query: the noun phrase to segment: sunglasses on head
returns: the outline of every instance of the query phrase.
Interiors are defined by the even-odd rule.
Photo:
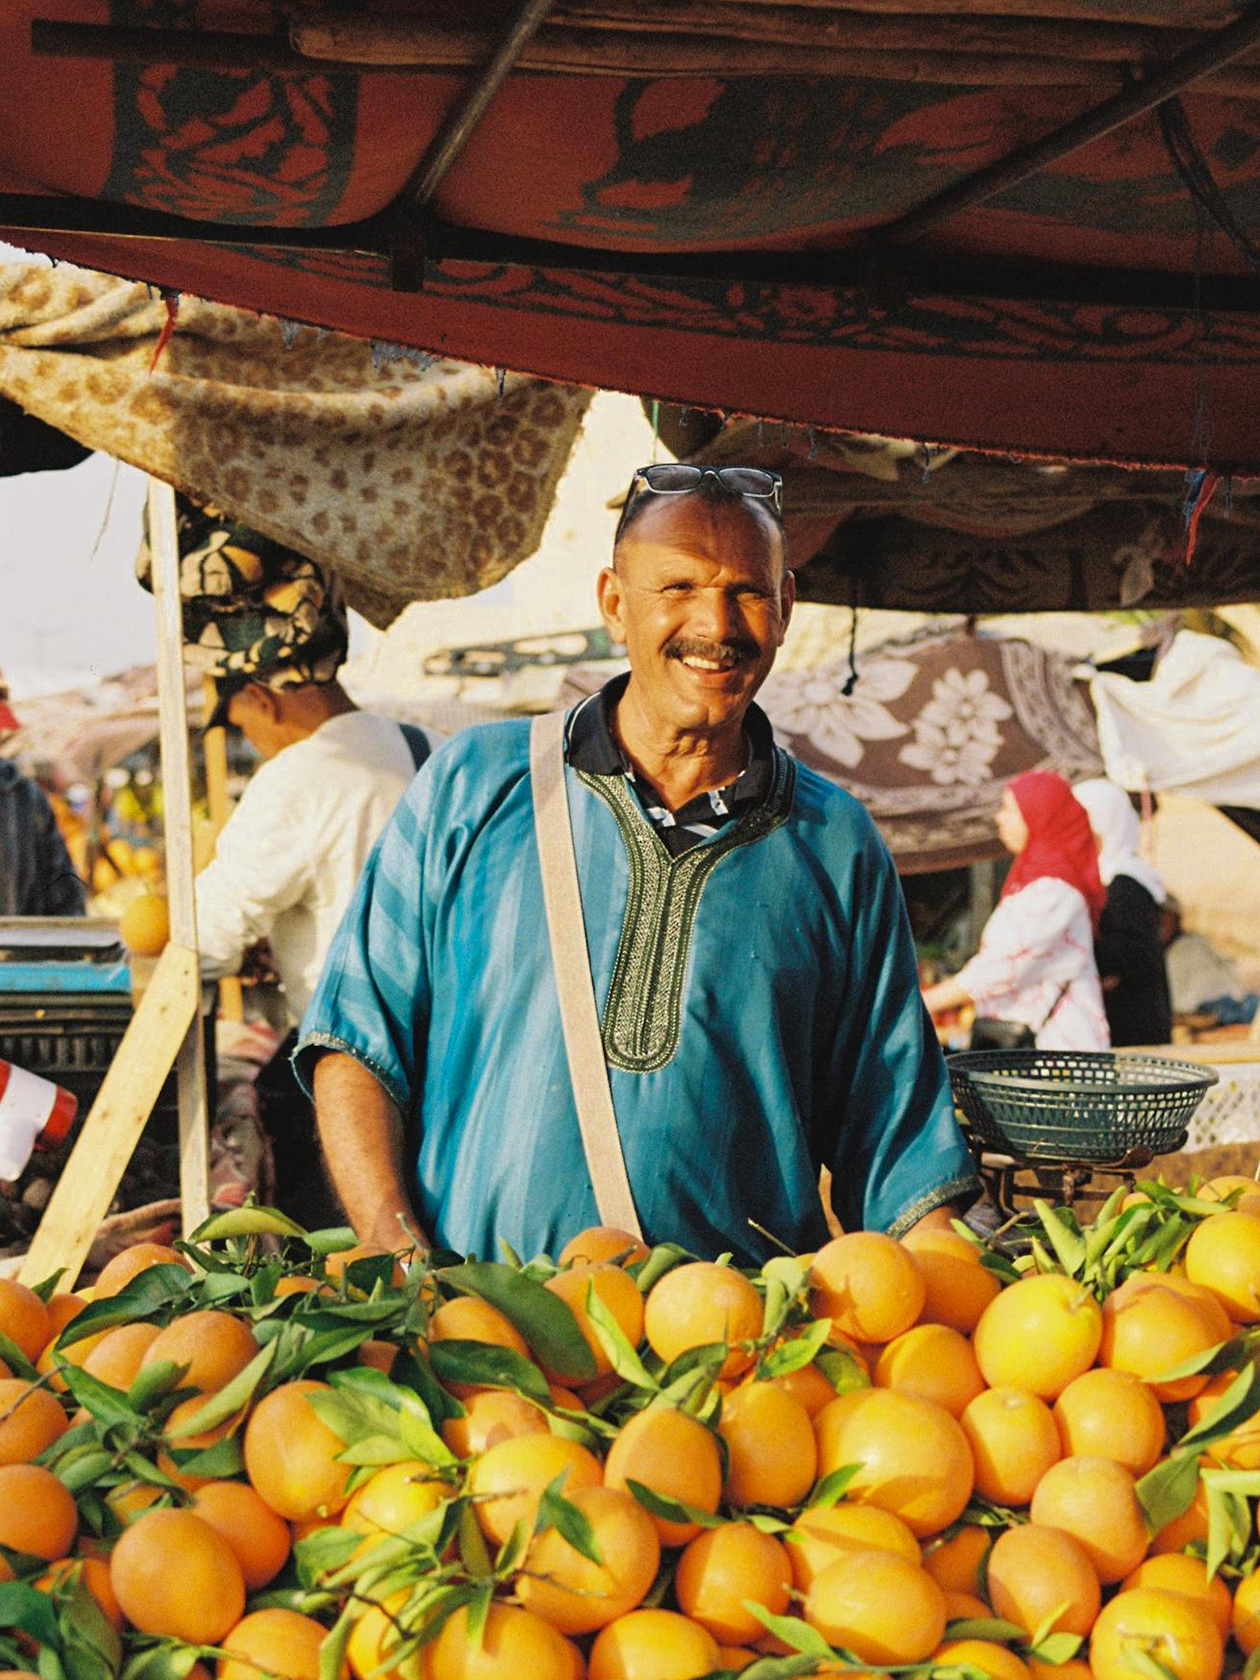
[[[646,494],[665,495],[684,494],[698,490],[707,478],[711,477],[730,495],[750,497],[770,503],[776,518],[782,519],[782,476],[773,470],[735,466],[714,467],[680,463],[661,463],[641,467],[633,474],[617,529],[619,535],[631,510]]]

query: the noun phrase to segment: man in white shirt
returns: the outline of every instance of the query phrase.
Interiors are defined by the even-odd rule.
[[[285,992],[291,1024],[297,1025],[310,999],[332,939],[367,856],[432,743],[421,731],[414,749],[398,722],[357,709],[337,681],[273,689],[262,676],[223,690],[210,726],[223,720],[238,728],[263,759],[218,839],[215,857],[196,879],[197,923],[203,971],[213,977],[236,972],[247,949],[267,939]]]
[[[188,658],[216,683],[218,701],[205,727],[238,727],[263,760],[218,838],[215,857],[196,879],[196,911],[203,974],[214,979],[237,971],[250,948],[268,940],[293,1026],[301,1019],[368,854],[434,742],[421,730],[357,709],[337,679],[349,647],[346,609],[337,582],[323,567],[211,507],[179,497],[177,517],[184,633]],[[278,1203],[304,1224],[341,1222],[321,1173],[311,1110],[289,1067],[290,1033],[256,1083],[275,1155]],[[152,568],[146,540],[139,557],[139,579],[147,586]]]

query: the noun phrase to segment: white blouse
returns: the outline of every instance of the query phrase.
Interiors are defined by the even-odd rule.
[[[977,1015],[1024,1023],[1034,1029],[1039,1049],[1105,1050],[1110,1043],[1087,902],[1076,888],[1058,878],[1042,877],[998,903],[983,931],[979,950],[955,978],[973,1001]]]

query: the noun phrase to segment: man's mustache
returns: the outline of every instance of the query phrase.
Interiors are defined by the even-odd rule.
[[[679,637],[669,642],[664,649],[666,658],[681,659],[691,657],[717,661],[745,662],[755,659],[760,650],[754,642],[745,639],[715,643],[696,639]]]

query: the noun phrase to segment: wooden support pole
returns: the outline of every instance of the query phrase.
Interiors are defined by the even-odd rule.
[[[183,666],[183,633],[174,488],[150,476],[148,501],[150,546],[153,558],[153,587],[157,633],[157,678],[166,850],[166,872],[172,943],[197,952],[187,714]],[[208,1116],[202,1024],[198,1008],[176,1062],[179,1109],[180,1180],[183,1230],[186,1235],[209,1215]]]
[[[177,1054],[192,1033],[199,1038],[199,978],[196,952],[171,942],[164,950],[116,1052],[42,1218],[20,1272],[20,1280],[32,1287],[62,1269],[61,1288],[72,1290]]]
[[[230,804],[227,789],[226,729],[219,727],[203,731],[203,753],[205,766],[208,815],[217,835],[230,816]],[[225,976],[219,982],[219,1000],[221,1013],[226,1020],[239,1021],[243,1020],[243,1001],[241,980],[236,976]],[[212,678],[206,678],[203,685],[204,715],[209,718],[217,701],[217,691]]]

